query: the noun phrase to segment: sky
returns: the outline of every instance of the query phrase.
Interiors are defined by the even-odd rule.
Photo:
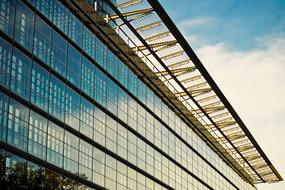
[[[194,50],[206,68],[232,105],[265,153],[284,179],[285,177],[285,77],[285,0],[175,0],[160,0],[160,2]],[[261,184],[256,187],[261,190],[285,190],[285,182],[280,182],[275,184]]]

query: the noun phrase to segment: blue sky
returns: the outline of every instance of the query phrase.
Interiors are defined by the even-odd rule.
[[[284,146],[285,142],[285,116],[285,84],[285,0],[175,0],[160,0],[161,3],[187,40],[211,75],[253,135],[265,153],[279,172],[284,179],[285,177],[285,150]],[[265,184],[258,185],[258,189],[263,190],[285,190],[285,182],[281,182],[276,184]]]
[[[211,0],[176,0],[180,3],[173,3],[173,0],[162,0],[160,1],[174,21],[181,23],[186,20],[192,19],[193,20],[200,18],[209,19],[209,23],[202,25],[196,25],[188,29],[186,35],[193,35],[205,40],[205,42],[211,44],[221,42],[226,43],[229,47],[244,50],[255,48],[256,43],[256,39],[265,35],[279,35],[285,32],[285,0],[217,0],[219,1]]]

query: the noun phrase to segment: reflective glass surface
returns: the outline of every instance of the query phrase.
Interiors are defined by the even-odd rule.
[[[14,47],[0,35],[0,85],[4,90],[0,92],[0,140],[14,147],[27,154],[33,156],[81,178],[109,189],[162,189],[168,187],[179,189],[209,189],[201,181],[216,189],[236,189],[226,178],[240,189],[255,189],[244,181],[209,147],[149,88],[96,35],[94,31],[87,26],[66,6],[59,1],[12,1],[0,1],[1,7],[0,13],[6,16],[0,18],[0,30],[17,43]],[[22,170],[26,174],[41,167],[30,163],[20,157],[15,155],[8,157],[8,152],[4,151],[5,163],[9,169],[18,164],[23,166]],[[42,15],[35,14],[27,5],[35,7]],[[8,91],[14,94],[12,98],[7,96]],[[153,176],[152,180],[147,176]],[[44,170],[46,175],[48,170]]]

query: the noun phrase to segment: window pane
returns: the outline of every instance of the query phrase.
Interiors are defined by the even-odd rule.
[[[79,163],[80,163],[79,168],[80,177],[84,178],[88,180],[92,180],[92,145],[82,140],[80,140],[80,146]]]
[[[92,169],[92,145],[91,145],[88,143],[80,139],[80,148],[79,163],[84,166],[89,168]]]
[[[50,81],[50,85],[49,104],[49,113],[56,117],[62,121],[64,121],[65,99],[65,84],[63,83],[59,80],[54,77],[51,77]]]
[[[83,50],[90,56],[95,60],[96,60],[96,46],[97,38],[87,27],[83,27],[83,40],[82,38],[83,44]]]
[[[80,87],[81,65],[81,56],[80,52],[75,49],[75,48],[70,45],[68,48],[68,57],[67,74],[67,79],[73,84],[78,87]]]
[[[65,111],[66,109],[65,118],[65,123],[72,127],[78,131],[79,131],[79,126],[80,108],[80,95],[76,92],[70,88],[68,87],[67,86],[66,93],[66,104]]]
[[[53,4],[53,0],[37,0],[37,9],[45,16],[50,20],[52,20]]]
[[[69,36],[75,43],[81,47],[82,47],[82,22],[77,19],[76,16],[71,13],[70,12],[69,31]]]
[[[58,167],[62,167],[63,163],[63,142],[64,130],[60,127],[51,122],[49,122],[48,127],[48,140],[47,161],[48,161],[58,166]]]
[[[96,92],[96,101],[101,104],[101,105],[106,106],[106,84],[107,86],[106,81],[106,75],[105,75],[100,71],[97,69],[95,71],[95,80],[96,88],[95,86]]]
[[[78,152],[79,146],[79,138],[72,134],[66,131],[65,133],[65,137],[64,154],[64,169],[71,172],[75,174],[78,174],[78,160],[79,150]]]
[[[29,113],[29,109],[18,102],[12,99],[10,100],[9,111],[8,131],[8,133],[7,142],[12,145],[16,147],[25,151],[27,150],[27,143],[28,131]]]
[[[45,63],[49,65],[50,60],[51,42],[51,37],[52,31],[50,27],[39,17],[37,15],[36,20],[35,28],[34,45],[34,54],[41,60]]]
[[[113,114],[117,115],[117,98],[118,100],[117,94],[117,90],[118,86],[111,80],[108,77],[107,82],[107,109],[113,113]]]
[[[68,35],[68,30],[69,12],[67,8],[59,1],[55,0],[57,1],[54,1],[54,14],[53,23],[63,32],[67,35]]]
[[[65,39],[57,33],[55,32],[53,32],[52,46],[51,59],[51,67],[57,72],[64,77],[66,76],[66,72],[67,54],[67,43]]]
[[[0,3],[0,30],[8,35],[12,37],[14,24],[15,2],[15,0],[1,0]]]
[[[34,12],[32,11],[25,5],[20,1],[18,1],[17,8],[15,26],[15,37],[14,35],[15,40],[29,50],[32,50],[33,42],[33,33],[34,25],[33,27],[34,21]]]
[[[7,189],[22,189],[23,187],[23,182],[25,182],[26,178],[26,160],[22,158],[11,153],[7,152],[6,166],[7,172],[7,178],[9,183],[6,184],[9,186],[11,187]]]
[[[49,73],[44,69],[42,67],[35,63],[33,63],[32,73],[31,92],[31,102],[33,103],[42,109],[46,111],[48,111],[48,107],[49,89]]]
[[[32,111],[31,111],[30,115],[29,136],[29,141],[28,152],[44,160],[46,160],[46,152],[47,132],[47,119],[46,119],[43,117]]]
[[[93,118],[93,104],[87,100],[85,98],[81,97],[81,103],[80,120],[80,132],[89,137],[92,139],[93,137],[93,123],[94,125]]]
[[[29,99],[30,95],[30,89],[31,71],[32,61],[28,57],[18,50],[19,49],[14,48],[13,53],[12,61],[11,74],[11,85],[10,83],[11,90],[15,92],[21,96],[26,99]]]
[[[81,84],[81,88],[83,91],[84,92],[93,98],[95,98],[95,87],[94,83],[95,75],[94,71],[95,67],[87,58],[83,57],[82,62],[82,68],[81,73],[82,79]]]
[[[0,38],[0,84],[7,87],[9,86],[10,73],[11,67],[10,69],[11,61],[11,45],[4,40],[5,39]]]
[[[6,142],[7,128],[8,111],[8,96],[7,96],[4,94],[0,92],[0,140]]]

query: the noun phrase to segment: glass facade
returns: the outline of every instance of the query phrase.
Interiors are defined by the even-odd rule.
[[[201,139],[149,88],[142,82],[106,44],[95,32],[82,22],[80,17],[73,12],[63,0],[33,0],[29,1],[15,0],[1,0],[0,5],[0,113],[0,120],[1,186],[13,185],[11,175],[22,179],[23,186],[32,187],[39,189],[55,189],[59,188],[70,189],[102,189],[215,189],[256,189],[243,180]],[[46,182],[50,180],[55,180],[52,184]]]

